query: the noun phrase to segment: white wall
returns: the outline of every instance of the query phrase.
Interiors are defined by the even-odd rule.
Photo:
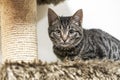
[[[75,13],[77,10],[82,8],[83,10],[84,15],[83,22],[83,27],[88,29],[91,28],[99,28],[109,33],[114,36],[118,39],[120,40],[120,22],[120,0],[66,0],[65,2],[60,4],[56,6],[50,5],[51,6],[46,5],[38,7],[40,8],[39,10],[40,14],[38,13],[39,18],[38,19],[38,38],[39,54],[39,58],[44,61],[48,61],[49,62],[57,60],[57,59],[52,50],[52,44],[48,36],[48,31],[47,33],[48,28],[47,13],[47,11],[48,7],[52,8],[56,13],[62,16],[69,16]],[[42,12],[42,15],[40,15],[41,13]],[[42,10],[41,9],[42,7]]]

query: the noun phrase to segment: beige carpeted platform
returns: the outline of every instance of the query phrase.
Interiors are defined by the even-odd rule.
[[[44,63],[40,61],[36,61],[32,63],[23,63],[25,62],[19,63],[11,63],[7,62],[7,63],[1,66],[0,71],[0,80],[120,80],[120,62],[118,61],[114,62],[116,61],[103,60],[103,61],[94,60],[92,61],[66,61],[62,63],[62,62],[47,63]]]

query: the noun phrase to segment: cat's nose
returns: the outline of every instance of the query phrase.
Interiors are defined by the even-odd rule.
[[[63,31],[61,34],[62,39],[65,43],[67,41],[68,37],[68,32],[67,31]]]
[[[62,38],[64,42],[66,42],[68,37],[67,35],[63,35],[63,37]]]
[[[67,39],[63,39],[63,40],[65,43]]]

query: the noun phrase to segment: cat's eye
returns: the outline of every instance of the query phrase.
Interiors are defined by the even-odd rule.
[[[71,34],[75,32],[76,31],[72,29],[68,31],[70,32],[69,33]]]
[[[58,34],[60,34],[60,30],[58,30],[54,31]]]

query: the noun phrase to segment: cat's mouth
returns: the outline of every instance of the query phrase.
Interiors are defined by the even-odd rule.
[[[61,47],[65,48],[69,48],[70,47],[70,43],[60,43]]]
[[[73,49],[73,45],[72,47],[70,43],[60,43],[59,46],[56,46],[59,48],[66,51],[67,50],[68,51],[72,49]]]

